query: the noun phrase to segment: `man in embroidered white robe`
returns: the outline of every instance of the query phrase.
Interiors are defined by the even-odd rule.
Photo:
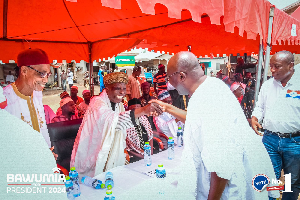
[[[22,52],[18,55],[17,62],[19,68],[19,75],[17,80],[4,88],[4,92],[3,93],[7,100],[7,105],[5,109],[6,111],[27,123],[35,130],[41,133],[50,148],[51,144],[46,124],[45,115],[42,100],[42,91],[48,81],[48,78],[50,74],[50,63],[47,54],[43,50],[39,49],[29,49]]]
[[[126,74],[122,72],[116,72],[106,75],[104,78],[105,89],[100,96],[92,98],[88,109],[85,114],[74,144],[70,166],[75,167],[81,177],[86,175],[92,177],[117,166],[124,165],[125,163],[125,157],[124,150],[126,147],[126,130],[133,126],[132,120],[143,115],[149,115],[154,111],[160,114],[162,112],[157,104],[149,104],[144,107],[129,111],[125,111],[124,107],[121,101],[126,94],[126,85],[128,81],[128,78]]]

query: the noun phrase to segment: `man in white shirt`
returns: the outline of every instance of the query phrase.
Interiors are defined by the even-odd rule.
[[[11,71],[9,71],[9,73],[6,77],[6,83],[9,84],[14,82],[14,77],[11,73]]]
[[[263,121],[263,127],[265,130],[263,138],[263,142],[270,156],[277,179],[279,179],[283,168],[285,174],[291,173],[291,193],[287,192],[283,192],[283,200],[297,200],[300,190],[300,65],[294,67],[294,58],[293,54],[287,51],[282,51],[273,55],[270,61],[270,67],[273,78],[269,79],[262,85],[254,111],[252,115],[252,127],[258,135],[257,127],[262,128],[259,122]]]
[[[70,90],[71,93],[71,88],[73,85],[73,73],[69,68],[68,70],[68,78],[67,78]]]
[[[197,200],[216,200],[247,199],[251,200],[255,199],[259,200],[268,198],[268,195],[276,198],[280,196],[278,191],[267,192],[265,189],[261,192],[255,191],[252,187],[252,179],[258,174],[265,174],[271,181],[275,176],[271,162],[266,150],[261,142],[261,138],[250,128],[241,108],[235,97],[228,88],[221,80],[204,75],[204,73],[195,55],[190,52],[180,52],[171,58],[168,64],[167,77],[169,81],[178,91],[180,95],[187,95],[191,96],[187,111],[181,110],[171,105],[155,100],[151,100],[160,104],[165,112],[168,112],[181,121],[185,123],[185,132],[183,136],[185,143],[184,149],[182,154],[192,154],[197,174]],[[191,187],[193,187],[193,182],[191,182]]]

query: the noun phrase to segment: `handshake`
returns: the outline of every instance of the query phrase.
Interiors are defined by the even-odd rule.
[[[158,116],[162,114],[164,112],[166,112],[166,106],[170,105],[168,104],[158,100],[151,100],[146,106],[136,109],[135,112],[136,117],[138,117],[142,115],[153,116]]]

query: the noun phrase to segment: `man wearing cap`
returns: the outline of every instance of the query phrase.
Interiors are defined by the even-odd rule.
[[[83,103],[83,99],[81,97],[77,96],[78,92],[78,87],[76,86],[72,86],[71,89],[71,94],[70,92],[71,96],[71,97],[77,107],[82,101]]]
[[[166,77],[165,66],[163,64],[159,64],[158,67],[159,70],[157,74],[155,76],[154,74],[153,80],[155,93],[158,94],[160,91],[165,90],[167,89],[166,80],[165,81]]]
[[[77,107],[80,119],[81,117],[82,119],[90,103],[91,95],[90,96],[90,91],[88,90],[84,90],[82,93],[84,100],[84,101],[80,103]]]
[[[240,104],[243,98],[244,93],[243,86],[239,83],[235,82],[231,85],[230,89],[236,97],[238,100]]]
[[[134,157],[130,157],[130,163],[135,162],[139,160],[144,158],[144,148],[145,142],[149,142],[149,143],[151,147],[151,152],[153,155],[153,133],[151,125],[146,116],[141,116],[133,121],[134,125],[134,126],[126,130],[127,134],[126,139],[126,149],[129,155]],[[142,107],[141,106],[141,101],[138,99],[134,98],[134,99],[129,100],[128,104],[129,110],[131,110]]]
[[[150,92],[150,83],[146,82],[145,82],[141,84],[141,87],[143,95],[138,99],[141,101],[141,105],[144,106],[146,106],[150,100],[155,99],[157,99],[149,94]]]
[[[48,77],[51,75],[50,70],[50,63],[47,54],[43,50],[39,49],[29,49],[19,53],[17,58],[17,62],[19,69],[19,75],[16,81],[4,88],[4,94],[7,100],[7,107],[4,109],[11,114],[19,118],[25,122],[29,125],[35,130],[41,133],[44,137],[49,147],[51,145],[49,136],[46,124],[45,115],[42,100],[42,91],[48,81]]]
[[[76,106],[74,102],[70,97],[65,97],[67,98],[63,98],[60,102],[60,107],[62,111],[62,114],[60,115],[55,116],[52,120],[51,123],[66,121],[74,120],[79,118],[77,114],[75,114],[75,108]]]
[[[141,67],[137,66],[136,65],[133,69],[133,71],[132,75],[128,77],[128,83],[126,87],[126,91],[127,101],[128,101],[134,98],[140,98],[142,95],[141,91],[140,82],[138,80],[139,75],[140,77],[141,71]]]
[[[126,130],[134,126],[132,120],[133,120],[143,115],[149,115],[155,112],[160,113],[162,112],[160,108],[157,104],[148,104],[147,106],[129,111],[125,111],[122,101],[123,98],[126,94],[126,85],[128,82],[128,78],[126,74],[122,72],[115,72],[109,74],[104,77],[105,90],[98,96],[94,97],[91,101],[83,119],[82,123],[74,143],[70,166],[75,167],[81,177],[85,175],[92,177],[117,166],[124,165],[125,163],[125,157],[124,150],[126,146]]]

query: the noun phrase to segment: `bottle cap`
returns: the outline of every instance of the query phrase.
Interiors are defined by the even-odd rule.
[[[178,126],[178,130],[181,130],[183,128],[179,127]]]
[[[71,167],[70,169],[71,171],[75,171],[75,167]]]
[[[105,184],[103,182],[101,185],[101,188],[105,188]]]
[[[107,190],[106,193],[108,195],[112,195],[112,191],[111,190]]]
[[[70,178],[71,177],[67,176],[65,177],[66,181],[70,180]]]
[[[149,145],[149,142],[145,142],[145,145]]]
[[[163,167],[163,164],[159,164],[158,167]]]
[[[173,137],[169,137],[169,139],[173,139]]]
[[[112,188],[111,184],[110,186],[109,184],[107,187],[108,190],[111,190]]]

